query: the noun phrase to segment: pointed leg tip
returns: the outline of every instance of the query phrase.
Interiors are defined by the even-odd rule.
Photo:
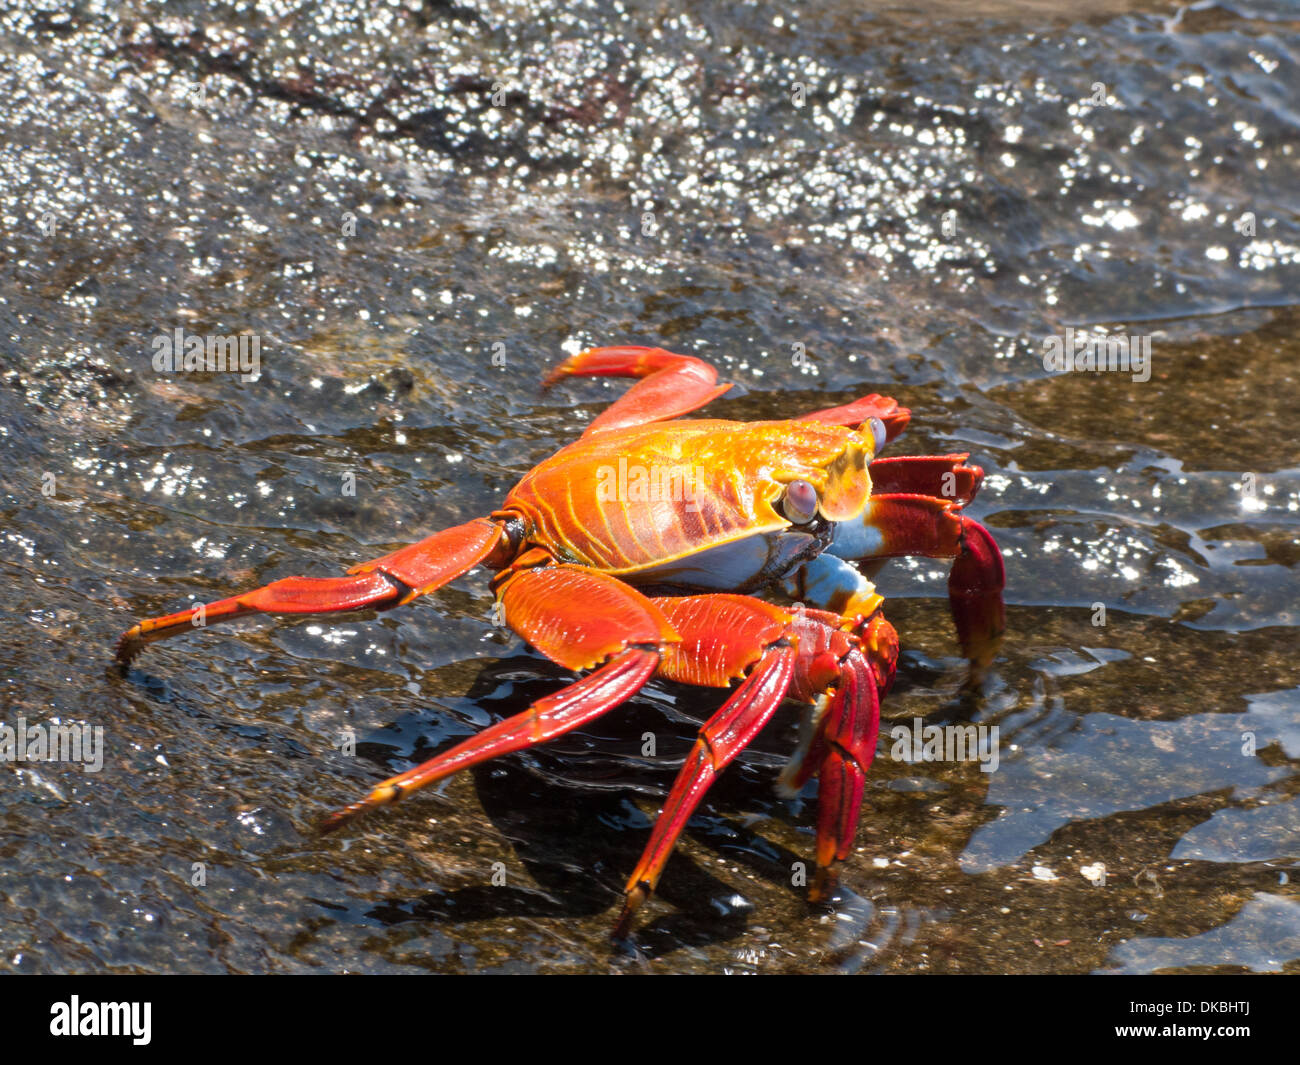
[[[405,790],[402,784],[389,782],[380,785],[363,799],[331,814],[322,820],[318,828],[319,834],[328,834],[349,823],[369,811],[398,802],[403,797]]]
[[[584,364],[593,354],[602,350],[598,348],[589,348],[566,358],[547,373],[542,382],[542,388],[549,388],[565,378],[579,375]]]
[[[118,641],[115,651],[115,661],[124,672],[145,647],[146,642],[142,635],[140,625],[136,625],[122,634]]]
[[[982,627],[982,631],[977,636],[969,633],[959,643],[963,656],[968,660],[968,687],[981,685],[1000,651],[1003,638],[1003,631],[992,624]]]
[[[352,817],[345,811],[335,811],[324,818],[319,822],[316,829],[317,835],[323,836],[331,834],[348,822]]]
[[[328,835],[357,819],[360,815],[373,806],[369,798],[335,811],[327,816],[319,823],[317,831],[321,835]]]
[[[355,815],[345,810],[332,813],[320,821],[317,827],[317,834],[321,836],[330,835],[354,819]]]
[[[836,871],[832,867],[824,866],[819,866],[810,885],[807,896],[810,903],[822,905],[829,903],[838,885],[838,879]]]
[[[979,695],[983,690],[988,677],[993,656],[989,655],[986,659],[969,659],[967,673],[962,686],[962,691]]]
[[[628,940],[632,919],[635,913],[649,896],[650,890],[642,883],[638,883],[627,891],[622,909],[612,931],[611,938],[616,941]]]
[[[125,669],[150,644],[175,635],[179,632],[195,626],[193,611],[185,611],[180,613],[147,619],[134,624],[120,636],[115,649],[115,660]],[[201,626],[204,622],[200,620],[197,625]]]

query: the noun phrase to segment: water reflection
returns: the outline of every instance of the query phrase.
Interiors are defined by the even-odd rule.
[[[1080,13],[1048,0],[866,5],[658,4],[309,5],[111,4],[91,0],[72,12],[0,14],[0,447],[4,452],[4,714],[105,724],[104,771],[49,764],[8,775],[0,965],[20,971],[117,970],[590,971],[1081,971],[1228,965],[1295,968],[1296,624],[1300,463],[1295,444],[1300,182],[1295,181],[1297,25],[1289,4],[1109,1]],[[256,621],[159,647],[126,679],[103,667],[125,621],[295,573],[323,573],[492,509],[521,473],[576,435],[620,383],[536,384],[563,352],[611,341],[659,343],[709,357],[737,387],[716,413],[770,419],[886,390],[917,412],[903,451],[971,450],[990,473],[973,515],[992,526],[1007,555],[1011,635],[981,704],[963,704],[937,563],[899,563],[880,578],[907,649],[890,715],[1000,725],[1001,768],[877,761],[866,823],[836,912],[808,911],[789,866],[811,852],[812,803],[779,801],[769,785],[795,734],[784,714],[711,793],[647,914],[640,960],[612,959],[605,937],[622,880],[711,695],[659,686],[579,735],[464,779],[328,843],[309,832],[319,813],[563,679],[493,630],[481,572],[407,611],[305,623]],[[261,377],[154,372],[150,340],[175,331],[261,338]],[[1152,375],[1047,372],[1044,343],[1068,330],[1150,339]],[[650,727],[665,739],[650,763],[634,739]]]

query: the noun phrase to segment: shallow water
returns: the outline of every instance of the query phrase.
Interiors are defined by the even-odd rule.
[[[1300,348],[1299,11],[1286,3],[1064,5],[1055,3],[776,4],[528,3],[260,4],[248,15],[202,2],[52,5],[0,16],[0,439],[3,450],[3,722],[83,722],[104,727],[104,767],[22,762],[0,768],[0,967],[20,971],[391,971],[986,972],[1300,971],[1300,616]],[[879,579],[906,648],[887,715],[1000,726],[1000,767],[894,761],[882,737],[859,841],[834,911],[810,910],[789,869],[812,855],[812,802],[778,800],[771,781],[794,743],[797,714],[784,712],[711,792],[643,917],[636,956],[610,950],[607,933],[658,802],[718,694],[660,684],[579,734],[465,775],[333,838],[313,835],[315,821],[369,786],[563,683],[563,673],[494,629],[482,571],[403,611],[310,621],[246,621],[154,646],[125,677],[111,667],[114,639],[131,621],[295,573],[323,574],[494,508],[521,473],[568,441],[624,384],[590,380],[541,391],[544,369],[586,345],[653,343],[709,358],[736,387],[710,411],[736,418],[781,418],[881,390],[914,409],[913,426],[892,454],[969,449],[990,474],[971,513],[994,529],[1008,564],[1008,639],[979,700],[964,699],[938,562],[894,563]],[[175,330],[262,337],[260,376],[156,373],[152,341]],[[1067,329],[1151,339],[1150,374],[1046,372],[1044,340]]]

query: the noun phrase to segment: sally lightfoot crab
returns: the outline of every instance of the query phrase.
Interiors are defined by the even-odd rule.
[[[570,444],[526,474],[496,511],[328,578],[290,577],[215,603],[140,622],[122,636],[116,656],[125,665],[149,643],[194,627],[257,612],[296,614],[391,608],[426,594],[480,564],[496,573],[490,585],[510,627],[550,660],[587,676],[372,790],[369,796],[324,820],[326,831],[473,764],[544,742],[594,719],[629,698],[653,676],[709,687],[736,688],[702,729],[626,888],[619,931],[657,884],[673,845],[712,781],[757,734],[787,695],[811,707],[801,743],[780,783],[792,791],[818,776],[817,870],[811,894],[823,897],[832,887],[835,865],[851,852],[879,726],[880,701],[893,679],[899,643],[869,576],[889,557],[916,555],[950,559],[949,597],[960,644],[976,678],[992,660],[1003,632],[1002,555],[985,527],[960,513],[983,479],[965,454],[879,459],[876,452],[905,428],[911,413],[879,394],[787,421],[743,422],[680,418],[726,392],[709,363],[656,348],[616,347],[590,350],[567,360],[549,377],[615,375],[641,379]],[[795,601],[791,608],[758,597],[767,593]],[[643,477],[637,491],[628,469]]]

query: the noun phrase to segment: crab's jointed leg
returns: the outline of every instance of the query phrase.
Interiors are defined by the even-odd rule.
[[[856,428],[876,417],[884,424],[886,432],[885,443],[894,440],[905,430],[910,421],[911,413],[909,409],[900,406],[896,400],[873,393],[846,405],[811,412],[798,417],[798,421],[813,421]]]
[[[902,556],[917,556],[954,559],[948,581],[949,602],[962,652],[970,663],[972,680],[978,680],[996,655],[1005,627],[1005,570],[1000,550],[985,526],[961,514],[961,504],[971,499],[982,478],[982,469],[965,466],[966,454],[883,460],[872,462],[873,491],[861,519],[838,524],[828,554],[860,564]],[[938,489],[938,493],[878,492],[877,473],[888,487]],[[814,566],[829,567],[825,554],[805,570],[812,572]],[[838,607],[819,601],[830,609]]]
[[[854,843],[868,771],[873,760],[879,731],[880,703],[893,681],[899,649],[897,633],[879,611],[846,633],[835,614],[807,610],[798,617],[802,661],[810,656],[823,673],[801,683],[800,693],[823,692],[812,708],[811,726],[807,738],[780,776],[779,791],[794,796],[815,773],[818,777],[817,871],[808,897],[815,902],[827,898],[835,886],[835,863],[847,859]]]
[[[869,467],[873,493],[927,495],[962,504],[970,502],[975,496],[983,480],[982,467],[966,464],[969,453],[956,453],[942,456],[907,456],[880,458],[872,462]]]
[[[820,774],[816,893],[833,883],[832,866],[850,852],[860,813],[866,771],[872,761],[879,725],[879,696],[892,680],[898,641],[887,621],[877,613],[854,632],[844,632],[838,615],[821,611],[790,611],[750,597],[721,594],[654,599],[683,639],[666,652],[659,675],[684,682],[720,687],[742,676],[746,677],[725,704],[703,727],[666,800],[646,848],[625,889],[625,901],[614,935],[623,935],[634,912],[655,889],[673,847],[709,787],[725,767],[754,739],[787,694],[824,705],[808,746],[782,777],[800,788],[813,773]]]
[[[718,595],[655,599],[683,640],[668,652],[660,674],[694,684],[722,687],[742,676],[743,681],[719,711],[700,729],[699,737],[678,774],[642,856],[625,889],[625,902],[613,934],[622,936],[634,912],[656,887],[673,847],[705,793],[725,767],[756,737],[786,696],[794,676],[797,651],[787,639],[789,615],[775,606],[743,596]]]
[[[511,626],[531,645],[561,665],[574,670],[597,669],[594,673],[535,703],[526,710],[493,725],[421,765],[378,784],[366,798],[327,817],[321,830],[332,831],[362,812],[392,803],[451,774],[496,757],[535,746],[575,729],[609,711],[639,690],[656,670],[664,650],[679,641],[679,636],[653,602],[614,578],[580,566],[556,565],[511,570],[499,581],[498,594]],[[525,554],[520,563],[534,560]]]
[[[115,657],[126,665],[150,643],[190,629],[254,613],[310,614],[358,610],[367,608],[382,609],[406,603],[441,586],[489,558],[507,538],[502,523],[486,519],[479,519],[448,529],[375,560],[352,567],[344,577],[288,577],[236,596],[137,623],[120,637]]]
[[[331,832],[363,812],[399,801],[411,793],[476,764],[546,742],[580,726],[611,709],[639,690],[654,672],[659,661],[656,652],[632,646],[616,654],[607,664],[587,677],[532,704],[528,709],[489,727],[437,757],[377,785],[366,798],[328,816],[320,826],[322,832]]]
[[[584,436],[630,426],[669,420],[702,407],[731,388],[730,384],[718,385],[715,367],[699,359],[658,348],[635,346],[620,346],[591,349],[567,359],[544,380],[547,387],[566,376],[620,376],[642,378],[587,426]]]
[[[847,859],[854,844],[868,770],[873,760],[879,731],[880,705],[877,684],[863,655],[856,650],[846,656],[836,688],[823,719],[821,738],[825,751],[819,767],[817,850],[817,872],[809,896],[815,901],[826,898],[834,884],[834,863]]]

